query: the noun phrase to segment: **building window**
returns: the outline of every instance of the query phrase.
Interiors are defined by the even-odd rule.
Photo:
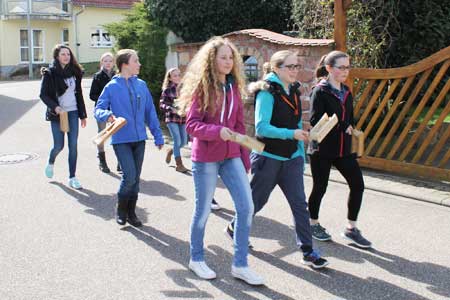
[[[251,56],[245,56],[243,57],[245,72],[245,74],[248,82],[253,82],[258,80],[258,63],[255,57]]]
[[[31,38],[32,60],[33,63],[40,63],[44,62],[44,38],[42,30],[37,30],[33,29]],[[28,30],[22,29],[20,32],[20,58],[21,62],[29,62],[29,51],[28,34]]]
[[[62,0],[62,9],[64,12],[68,12],[68,1],[66,0]]]
[[[69,46],[69,29],[63,29],[62,32],[62,44],[66,46]]]
[[[111,37],[108,32],[107,32],[103,29],[102,29],[96,28],[98,29],[93,29],[91,32],[91,47],[105,47],[110,48],[114,45],[113,44]]]

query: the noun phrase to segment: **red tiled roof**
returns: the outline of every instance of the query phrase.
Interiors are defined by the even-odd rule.
[[[247,30],[233,31],[222,36],[225,37],[235,35],[244,34],[276,44],[288,45],[301,46],[327,46],[335,42],[333,39],[310,39],[296,38],[277,33],[268,30],[262,29],[245,29]]]
[[[97,7],[119,8],[130,9],[135,2],[140,2],[140,0],[74,0],[72,1],[73,5],[81,6],[81,5]]]

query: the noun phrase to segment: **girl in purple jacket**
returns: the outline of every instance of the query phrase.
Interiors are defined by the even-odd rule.
[[[180,106],[182,111],[187,111],[186,129],[189,135],[193,137],[192,152],[192,168],[195,187],[195,209],[191,226],[190,249],[190,257],[189,268],[198,276],[204,279],[212,279],[216,278],[216,273],[207,266],[204,259],[203,241],[206,223],[211,209],[211,202],[219,174],[230,193],[236,208],[236,223],[234,239],[234,255],[232,267],[232,275],[252,285],[259,285],[264,284],[264,279],[249,268],[247,259],[249,234],[254,210],[249,182],[246,174],[250,167],[249,152],[230,140],[233,132],[245,134],[243,107],[241,96],[244,92],[245,83],[242,73],[242,67],[241,58],[235,46],[229,41],[220,37],[214,37],[207,42],[193,58],[183,79],[180,94]]]

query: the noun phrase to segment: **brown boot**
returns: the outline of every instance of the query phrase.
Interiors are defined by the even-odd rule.
[[[173,153],[173,148],[169,148],[167,151],[165,162],[168,164],[171,162],[171,158]]]
[[[185,173],[189,171],[187,168],[185,168],[182,162],[182,161],[181,157],[177,157],[175,158],[176,164],[176,171],[183,173]]]

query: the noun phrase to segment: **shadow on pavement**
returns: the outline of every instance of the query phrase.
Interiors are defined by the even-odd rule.
[[[180,195],[178,189],[164,182],[153,180],[142,180],[141,178],[140,185],[140,192],[152,196],[161,196],[178,201],[183,201],[188,200],[184,196]]]
[[[337,296],[347,300],[372,299],[427,299],[407,290],[376,278],[363,279],[344,272],[333,269],[333,265],[321,272],[314,271],[300,264],[301,254],[296,245],[294,228],[262,216],[256,216],[252,226],[251,237],[277,241],[282,248],[269,254],[257,250],[257,245],[253,244],[255,248],[249,252],[256,257],[276,267],[313,284]],[[327,258],[332,257],[353,263],[361,264],[367,261],[390,273],[419,283],[428,285],[427,289],[431,292],[443,297],[450,297],[450,287],[447,282],[450,277],[450,268],[427,262],[414,262],[395,255],[383,252],[375,249],[363,250],[356,247],[344,245],[334,242],[315,242],[315,247],[319,247]],[[213,213],[229,222],[233,217],[235,212],[225,209]],[[281,258],[299,252],[298,266],[286,262]]]
[[[161,293],[168,297],[187,298],[213,298],[213,296],[197,287],[195,281],[203,281],[187,269],[187,265],[189,261],[189,243],[171,236],[152,227],[144,225],[142,228],[127,227],[124,229],[132,234],[137,238],[159,252],[162,256],[171,260],[181,265],[183,269],[172,269],[165,272],[182,290],[162,290]],[[233,278],[230,273],[232,257],[231,254],[216,246],[209,246],[214,251],[205,250],[205,256],[208,263],[218,273],[218,278],[209,282],[215,287],[234,299],[245,300],[256,300],[260,298],[248,294],[247,292],[259,293],[270,299],[285,300],[295,300],[292,298],[282,294],[265,286],[257,287],[253,287]]]
[[[25,101],[20,99],[8,97],[6,96],[0,95],[0,105],[2,108],[0,111],[0,134],[17,121],[28,111],[41,100],[29,100]],[[45,118],[44,110],[43,108],[42,118]]]
[[[115,214],[117,198],[115,194],[113,195],[104,195],[98,194],[88,189],[84,188],[80,190],[75,190],[59,182],[52,181],[50,183],[59,187],[66,193],[77,200],[81,204],[89,208],[84,211],[87,213],[99,217],[107,221],[110,220],[115,219]],[[138,215],[142,222],[147,222],[147,215],[146,210],[137,206],[136,209],[136,214]],[[137,203],[139,204],[139,200]]]

